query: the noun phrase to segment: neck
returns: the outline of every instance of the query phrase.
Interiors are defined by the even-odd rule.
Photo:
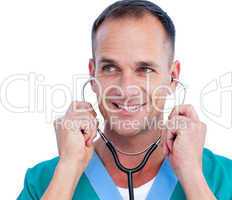
[[[143,130],[138,133],[135,135],[131,136],[127,136],[121,135],[118,133],[110,129],[109,125],[106,125],[104,132],[107,137],[113,144],[116,148],[123,152],[132,153],[142,152],[143,151],[153,143],[157,141],[161,134],[161,130],[157,129]]]

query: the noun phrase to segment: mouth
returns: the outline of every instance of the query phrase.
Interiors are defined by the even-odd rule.
[[[112,105],[117,109],[120,111],[122,111],[130,113],[136,112],[142,107],[147,104],[145,103],[141,104],[129,105],[124,105],[113,102],[112,101]]]

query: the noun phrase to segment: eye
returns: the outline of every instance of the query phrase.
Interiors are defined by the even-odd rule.
[[[117,70],[116,67],[116,66],[109,64],[108,65],[104,65],[102,68],[103,71],[106,72],[113,72]]]
[[[141,67],[136,71],[147,73],[155,72],[155,70],[149,67]]]

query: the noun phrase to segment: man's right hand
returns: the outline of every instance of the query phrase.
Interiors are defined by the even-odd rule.
[[[54,121],[54,124],[56,132],[58,149],[60,158],[55,171],[52,179],[49,185],[42,198],[42,200],[55,200],[72,199],[73,194],[75,190],[77,184],[83,172],[92,156],[94,148],[93,145],[93,139],[95,138],[97,130],[97,125],[96,114],[92,107],[89,103],[73,101],[70,106],[64,117],[58,119]]]
[[[93,150],[93,139],[95,138],[98,124],[96,118],[96,114],[94,110],[91,105],[91,104],[84,102],[73,101],[69,107],[64,117],[58,119],[54,121],[54,125],[56,132],[57,143],[60,159],[60,161],[75,164],[81,165],[83,169],[88,165],[88,163],[92,156]]]

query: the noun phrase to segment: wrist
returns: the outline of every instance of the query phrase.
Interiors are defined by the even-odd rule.
[[[200,199],[215,200],[215,198],[208,185],[202,172],[202,170],[196,169],[196,171],[193,167],[192,173],[187,176],[188,177],[183,178],[180,181],[183,188],[185,192],[187,199],[191,200]]]
[[[70,162],[68,163],[67,161],[59,160],[55,170],[51,181],[47,189],[42,198],[43,199],[45,200],[50,199],[72,199],[73,193],[75,190],[77,183],[78,183],[83,171],[81,167]]]
[[[69,188],[72,188],[74,191],[74,189],[79,181],[80,178],[83,172],[84,171],[82,166],[80,164],[78,165],[77,163],[60,160],[56,168],[55,175],[57,179],[61,181],[63,186],[65,185]]]
[[[178,162],[178,165],[173,165],[173,168],[179,180],[183,182],[188,181],[193,179],[194,180],[196,176],[200,176],[202,173],[202,164],[195,160],[195,162],[192,158],[192,160],[187,160]]]
[[[82,165],[82,161],[80,160],[74,160],[64,159],[60,159],[58,162],[57,166],[57,170],[60,171],[60,172],[68,175],[68,174],[72,175],[72,176],[76,174],[79,175],[77,174],[82,174],[84,170],[84,167]]]

